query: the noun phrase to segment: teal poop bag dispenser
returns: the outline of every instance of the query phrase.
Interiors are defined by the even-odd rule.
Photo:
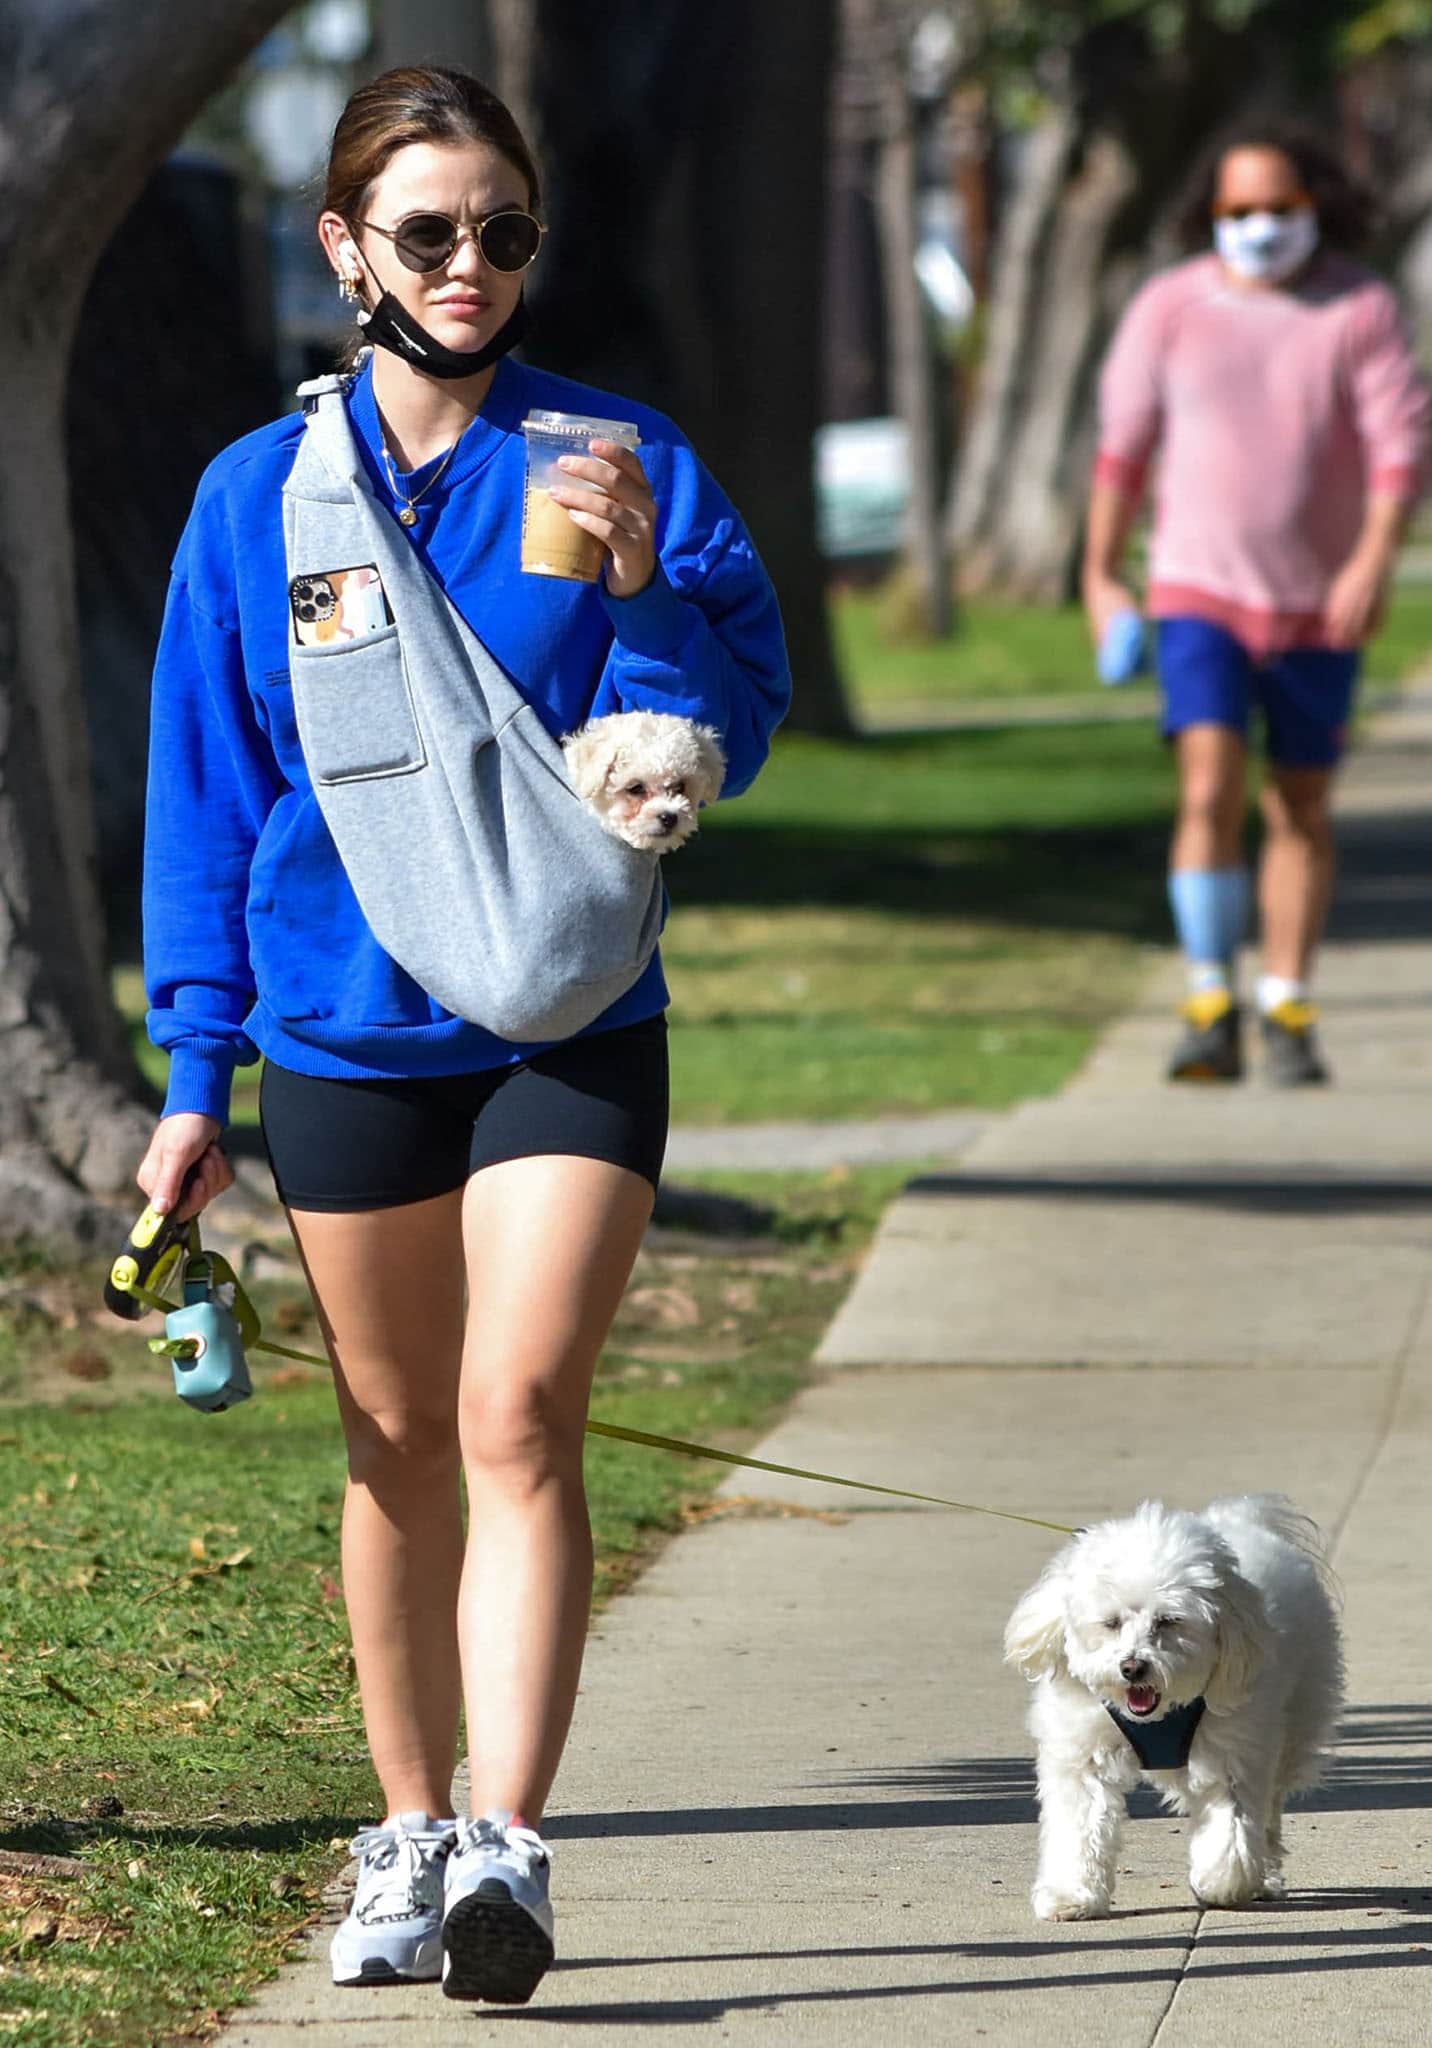
[[[165,1314],[165,1337],[148,1340],[151,1352],[171,1358],[175,1391],[187,1404],[206,1412],[219,1412],[252,1396],[253,1388],[245,1356],[245,1344],[257,1334],[257,1326],[247,1333],[242,1324],[249,1306],[226,1260],[215,1253],[202,1251],[185,1262],[182,1305]]]
[[[180,1222],[150,1205],[132,1227],[105,1280],[104,1299],[111,1311],[130,1321],[152,1310],[165,1314],[165,1337],[148,1340],[150,1352],[171,1358],[175,1391],[185,1403],[205,1412],[219,1412],[250,1397],[254,1393],[244,1351],[261,1340],[260,1320],[230,1264],[219,1254],[202,1249],[197,1219]],[[179,1283],[179,1301],[172,1297],[176,1276]]]

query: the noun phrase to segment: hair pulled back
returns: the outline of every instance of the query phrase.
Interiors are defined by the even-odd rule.
[[[1237,150],[1275,150],[1291,163],[1316,212],[1323,243],[1349,251],[1359,249],[1370,233],[1373,212],[1370,196],[1346,169],[1336,152],[1321,137],[1290,122],[1275,118],[1247,123],[1216,138],[1196,165],[1175,218],[1182,245],[1193,252],[1208,245],[1219,173],[1226,156]]]
[[[396,152],[412,144],[448,145],[483,144],[492,147],[514,167],[527,183],[529,205],[534,212],[540,208],[540,183],[535,161],[513,115],[502,101],[469,72],[437,66],[394,67],[353,92],[338,119],[331,142],[322,205],[356,228],[366,211],[369,191]],[[339,365],[350,369],[363,351],[361,332],[342,345]]]
[[[361,218],[371,186],[399,150],[415,143],[442,145],[485,144],[497,150],[526,180],[532,210],[540,206],[540,187],[535,161],[512,114],[501,100],[472,75],[454,68],[416,66],[393,68],[358,89],[350,97],[334,129],[322,205],[353,223]]]

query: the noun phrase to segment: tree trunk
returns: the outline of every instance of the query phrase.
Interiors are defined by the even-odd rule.
[[[848,0],[849,19],[877,80],[879,139],[877,186],[881,265],[893,401],[906,430],[910,476],[910,497],[906,515],[905,550],[926,632],[937,639],[947,636],[952,627],[951,568],[943,521],[934,351],[923,296],[916,272],[916,114],[907,85],[904,40],[898,20],[881,19],[880,0]]]
[[[1057,601],[1069,593],[1082,517],[1083,493],[1091,453],[1092,397],[1109,304],[1128,274],[1110,274],[1108,247],[1113,225],[1136,185],[1137,170],[1118,140],[1105,133],[1085,140],[1077,170],[1069,174],[1076,132],[1072,118],[1057,114],[1030,139],[1030,162],[997,269],[990,337],[989,385],[971,428],[955,510],[955,535],[967,588],[995,584],[1025,599]]]
[[[79,667],[64,436],[65,381],[79,307],[95,259],[156,162],[196,109],[284,10],[285,0],[191,0],[179,34],[171,0],[97,0],[85,10],[81,35],[73,13],[39,0],[9,0],[0,117],[0,301],[8,310],[0,367],[7,403],[6,458],[0,471],[0,1234],[89,1239],[110,1226],[104,1203],[126,1194],[149,1123],[107,990],[103,928],[96,885],[88,745]]]
[[[497,80],[529,134],[542,166],[551,231],[531,288],[535,325],[526,352],[537,363],[659,406],[674,416],[742,511],[780,596],[796,687],[792,723],[805,730],[849,731],[826,620],[824,566],[816,546],[812,437],[819,420],[820,286],[827,88],[833,51],[832,0],[785,8],[738,0],[703,8],[674,0],[608,13],[542,0],[521,9],[499,0],[490,10]]]

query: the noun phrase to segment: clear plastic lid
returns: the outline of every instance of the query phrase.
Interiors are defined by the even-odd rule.
[[[554,411],[534,409],[528,413],[522,424],[524,434],[550,440],[569,440],[584,445],[593,438],[607,439],[633,449],[640,445],[638,427],[631,422],[576,415]]]

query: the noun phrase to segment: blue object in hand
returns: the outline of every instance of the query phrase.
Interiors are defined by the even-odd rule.
[[[1123,608],[1111,617],[1100,642],[1097,655],[1098,675],[1104,684],[1114,686],[1126,684],[1149,667],[1145,623],[1139,612]]]

